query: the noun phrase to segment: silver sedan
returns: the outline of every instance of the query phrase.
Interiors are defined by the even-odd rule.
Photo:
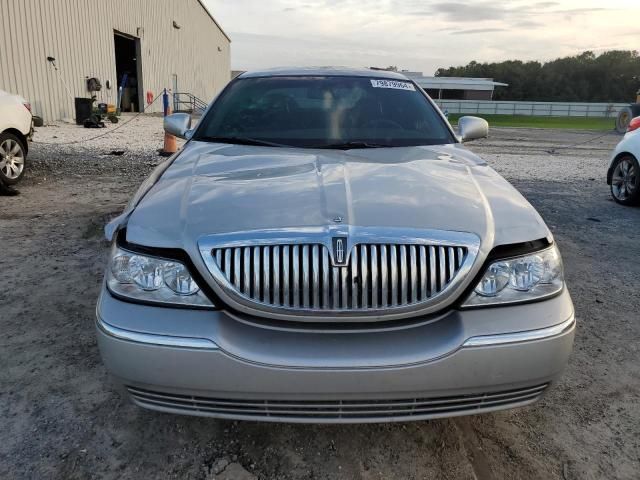
[[[574,309],[564,281],[561,257],[551,233],[537,212],[516,190],[462,143],[488,135],[488,124],[479,118],[464,117],[455,132],[428,96],[417,85],[400,74],[368,70],[300,69],[245,73],[231,82],[211,105],[195,130],[186,114],[167,116],[164,129],[188,140],[182,150],[159,167],[141,187],[124,212],[106,227],[113,245],[97,310],[97,336],[104,364],[137,405],[158,411],[235,419],[298,422],[366,422],[415,420],[478,413],[528,405],[537,400],[561,374],[571,352],[575,328]]]

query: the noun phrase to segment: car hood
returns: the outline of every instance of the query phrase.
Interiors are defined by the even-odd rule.
[[[523,242],[550,236],[548,229],[533,207],[508,183],[479,158],[458,144],[436,146],[341,150],[296,149],[204,143],[192,141],[145,194],[127,218],[127,241],[141,245],[170,248],[192,248],[202,236],[254,230],[305,227],[324,227],[341,223],[345,225],[428,229],[468,232],[478,235],[485,250],[496,244]]]

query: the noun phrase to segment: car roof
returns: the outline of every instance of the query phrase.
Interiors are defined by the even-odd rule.
[[[382,70],[376,70],[364,68],[334,67],[283,67],[277,68],[244,72],[238,78],[252,78],[263,77],[286,76],[346,76],[365,77],[389,79],[402,80],[408,80],[407,77],[397,72]]]

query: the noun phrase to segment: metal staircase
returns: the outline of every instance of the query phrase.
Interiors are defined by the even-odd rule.
[[[208,106],[208,104],[191,93],[183,92],[173,92],[173,111],[176,112],[196,114],[202,114]]]

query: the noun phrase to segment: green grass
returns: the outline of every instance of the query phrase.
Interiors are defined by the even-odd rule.
[[[614,128],[615,118],[587,117],[549,117],[518,115],[472,114],[466,114],[480,117],[485,119],[489,122],[490,126],[505,127],[540,128],[565,129],[575,129],[601,131],[611,130]],[[456,124],[458,119],[464,114],[450,114],[449,119],[452,124]]]

